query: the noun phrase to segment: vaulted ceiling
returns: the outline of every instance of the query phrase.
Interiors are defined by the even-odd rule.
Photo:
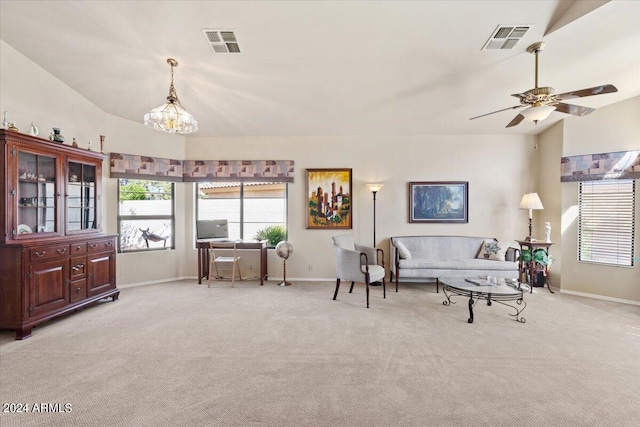
[[[543,40],[547,45],[540,55],[540,86],[553,86],[557,93],[613,83],[619,92],[574,100],[574,104],[597,108],[640,95],[640,1],[194,1],[1,1],[0,6],[0,38],[108,113],[141,123],[143,114],[164,102],[170,81],[169,56],[178,60],[174,83],[182,104],[199,120],[200,130],[195,136],[334,136],[468,134],[535,134],[535,124],[526,121],[513,128],[504,128],[519,111],[507,111],[470,121],[471,117],[519,104],[512,95],[533,88],[535,57],[525,51],[530,44]],[[512,50],[481,50],[499,24],[532,26]],[[214,53],[202,29],[233,30],[241,53]],[[538,132],[568,115],[556,111],[537,127]]]

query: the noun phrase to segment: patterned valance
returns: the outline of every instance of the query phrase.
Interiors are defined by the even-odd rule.
[[[640,150],[593,154],[564,157],[561,160],[561,182],[590,181],[608,179],[640,179]]]
[[[161,181],[208,182],[212,181],[273,182],[294,182],[294,161],[290,160],[179,160],[137,155],[117,153],[110,153],[110,177],[115,178],[148,179]]]
[[[293,182],[294,174],[294,161],[290,160],[185,160],[183,163],[183,181],[189,182],[230,181],[262,181]]]

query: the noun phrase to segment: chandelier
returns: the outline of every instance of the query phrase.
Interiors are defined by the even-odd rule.
[[[198,122],[182,105],[179,100],[173,82],[173,78],[174,74],[173,69],[178,66],[178,62],[172,58],[168,58],[167,62],[171,67],[171,82],[166,103],[152,110],[144,115],[144,124],[156,130],[169,133],[188,134],[198,131]]]

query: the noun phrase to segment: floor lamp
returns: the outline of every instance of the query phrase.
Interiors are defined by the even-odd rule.
[[[376,195],[379,190],[383,187],[383,184],[366,184],[369,189],[373,195],[373,247],[376,248]],[[374,282],[369,285],[375,286],[379,286],[382,284],[379,282]]]

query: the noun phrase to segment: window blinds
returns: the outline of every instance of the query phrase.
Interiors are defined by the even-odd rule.
[[[635,180],[601,180],[584,182],[580,183],[578,245],[579,261],[591,262],[610,265],[627,266],[634,266]]]

